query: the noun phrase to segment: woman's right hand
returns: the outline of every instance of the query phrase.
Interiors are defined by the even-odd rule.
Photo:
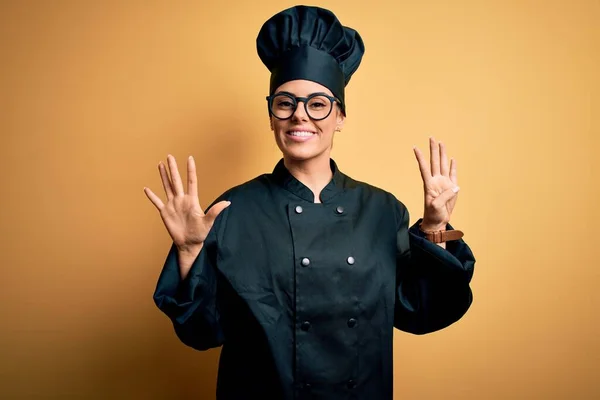
[[[231,204],[229,201],[221,201],[217,203],[205,214],[200,206],[197,191],[197,182],[195,162],[192,156],[188,157],[187,168],[187,194],[184,190],[175,159],[172,155],[167,155],[169,173],[161,160],[158,166],[168,203],[163,203],[159,197],[148,188],[144,187],[144,192],[158,210],[165,226],[179,252],[181,268],[182,257],[187,258],[182,269],[182,277],[186,275],[193,261],[199,253],[208,234],[220,212]]]

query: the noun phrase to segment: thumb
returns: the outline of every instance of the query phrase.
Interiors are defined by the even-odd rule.
[[[435,208],[441,208],[445,206],[452,198],[456,197],[460,188],[461,187],[456,186],[452,188],[450,188],[441,193],[438,197],[434,199],[432,203]]]
[[[231,203],[230,201],[220,201],[212,206],[208,212],[207,211],[206,215],[212,223],[223,210],[228,207]]]

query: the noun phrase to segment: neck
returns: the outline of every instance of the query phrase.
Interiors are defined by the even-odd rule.
[[[331,170],[329,154],[324,154],[320,157],[307,160],[297,160],[289,159],[284,157],[284,165],[293,176],[311,190],[314,195],[314,203],[320,203],[320,194],[324,187],[331,181],[333,174]]]

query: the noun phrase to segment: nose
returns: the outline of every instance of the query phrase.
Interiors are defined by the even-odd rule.
[[[298,100],[296,109],[293,114],[292,117],[293,120],[300,120],[304,121],[308,120],[308,116],[305,109],[305,104],[303,101],[299,101]]]

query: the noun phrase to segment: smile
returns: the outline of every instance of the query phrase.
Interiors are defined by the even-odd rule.
[[[315,133],[307,131],[291,131],[287,133],[292,136],[305,137],[311,136]]]
[[[306,141],[310,139],[317,134],[313,133],[315,132],[305,131],[290,131],[286,132],[286,135],[292,139],[292,140],[301,142]]]

